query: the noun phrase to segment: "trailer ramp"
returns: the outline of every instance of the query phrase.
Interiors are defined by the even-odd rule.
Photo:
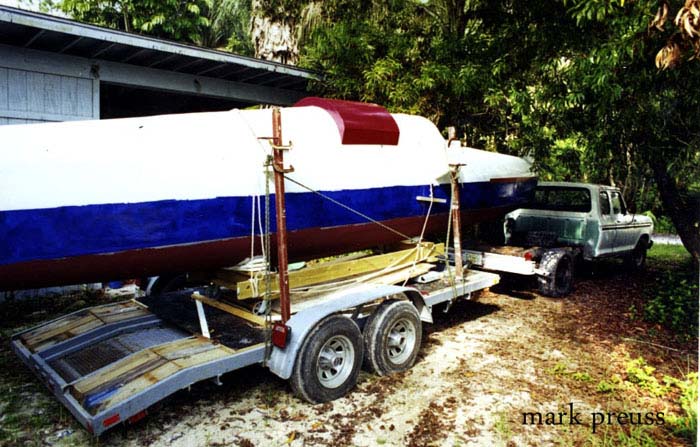
[[[152,313],[145,306],[134,301],[128,301],[78,311],[13,336],[11,344],[17,355],[32,369],[54,394],[91,433],[98,435],[117,423],[140,418],[148,407],[177,391],[207,378],[215,378],[226,372],[263,361],[265,344],[259,343],[235,349],[180,329]]]

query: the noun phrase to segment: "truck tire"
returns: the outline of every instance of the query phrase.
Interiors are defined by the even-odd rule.
[[[538,281],[539,291],[542,295],[550,297],[565,297],[573,290],[574,262],[572,256],[568,252],[561,250],[551,250],[545,252],[542,257],[540,263],[540,269],[545,271],[547,275],[542,275],[538,276]]]
[[[346,394],[356,385],[363,357],[363,349],[362,336],[358,327],[351,319],[340,315],[331,315],[320,322],[309,333],[303,343],[296,360],[290,381],[293,392],[299,397],[312,403],[323,403],[339,398]]]
[[[644,270],[646,260],[647,252],[647,243],[645,239],[640,239],[632,252],[627,255],[624,260],[627,268],[632,271],[640,271]]]
[[[422,333],[421,321],[417,309],[409,301],[401,301],[392,300],[384,302],[368,319],[363,334],[365,351],[364,364],[366,369],[381,376],[387,375],[408,370],[413,366],[420,348]]]

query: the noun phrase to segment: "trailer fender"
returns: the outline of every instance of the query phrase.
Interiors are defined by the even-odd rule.
[[[429,308],[425,304],[419,292],[413,288],[390,285],[374,285],[333,294],[328,296],[323,303],[303,310],[293,315],[287,323],[290,329],[287,346],[283,349],[273,346],[267,365],[271,372],[284,379],[290,378],[299,351],[308,333],[324,318],[335,313],[377,300],[379,298],[403,293],[411,300],[418,310],[422,320],[426,321],[423,316],[427,314],[431,323],[432,319]]]

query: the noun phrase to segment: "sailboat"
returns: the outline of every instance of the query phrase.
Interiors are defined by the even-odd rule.
[[[0,291],[214,269],[235,264],[262,251],[261,234],[275,231],[274,187],[271,162],[272,109],[236,110],[230,111],[0,127]],[[378,105],[308,97],[293,107],[281,108],[282,137],[285,147],[285,191],[289,257],[292,261],[343,253],[446,230],[450,203],[450,166],[459,166],[462,223],[472,223],[492,219],[526,203],[537,183],[528,163],[521,158],[448,144],[433,123],[419,115],[391,114]]]

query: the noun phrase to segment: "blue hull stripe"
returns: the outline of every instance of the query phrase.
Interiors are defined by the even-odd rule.
[[[252,198],[248,197],[226,197],[200,200],[169,200],[130,204],[107,204],[0,212],[0,266],[28,261],[55,259],[83,255],[118,252],[133,249],[158,247],[249,236],[250,230]],[[430,196],[429,186],[399,186],[361,190],[346,190],[323,193],[379,221],[425,215],[428,204],[416,200],[416,196]],[[287,224],[290,231],[322,227],[331,227],[365,223],[364,219],[313,193],[287,193]],[[467,183],[461,189],[462,209],[475,209],[517,205],[533,190],[535,181],[515,183]],[[433,188],[435,197],[449,199],[449,184]],[[448,204],[433,204],[433,213],[448,212]],[[274,199],[270,202],[274,213]]]

